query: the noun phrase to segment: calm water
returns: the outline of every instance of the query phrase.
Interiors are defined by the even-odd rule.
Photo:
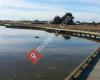
[[[55,37],[49,45],[40,52],[43,56],[38,63],[34,64],[33,64],[27,59],[27,55],[29,51],[33,48],[36,48],[41,45],[42,42],[49,36],[55,35],[54,34],[43,31],[37,30],[29,30],[11,29],[1,27],[0,30],[0,80],[64,80],[82,61],[92,52],[99,46],[100,46],[100,44],[99,44],[95,42],[79,38],[73,37],[68,37],[61,35],[55,36]],[[39,38],[35,38],[35,36],[39,36]]]

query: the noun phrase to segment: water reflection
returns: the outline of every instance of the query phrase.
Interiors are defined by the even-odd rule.
[[[46,48],[41,51],[41,53],[43,56],[43,57],[37,64],[33,65],[27,58],[27,54],[32,48],[36,48],[49,36],[55,35],[53,34],[45,31],[37,30],[26,30],[14,29],[0,28],[0,80],[64,80],[64,78],[70,74],[86,57],[94,50],[100,45],[95,42],[79,38],[73,37],[67,35],[63,35],[59,34],[57,37],[56,34],[52,42]],[[39,36],[39,38],[35,38],[35,36]]]
[[[62,36],[65,37],[63,38],[67,40],[71,39],[71,36],[62,34]]]

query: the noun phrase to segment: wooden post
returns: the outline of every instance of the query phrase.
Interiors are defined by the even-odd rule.
[[[95,40],[96,39],[96,35],[94,35]]]
[[[90,39],[91,38],[91,34],[89,34]]]

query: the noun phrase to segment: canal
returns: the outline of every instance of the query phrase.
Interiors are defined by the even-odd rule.
[[[95,50],[100,46],[100,44],[92,41],[80,38],[69,36],[67,34],[65,35],[60,34],[58,35],[53,34],[55,33],[50,33],[45,31],[37,30],[32,30],[18,29],[14,29],[6,28],[2,26],[0,26],[0,80],[64,80],[80,63]],[[50,36],[52,36],[53,35],[54,37],[50,43],[44,48],[40,51],[43,57],[35,64],[32,64],[27,58],[28,52],[34,48],[38,48],[41,44],[46,39]],[[38,36],[38,38],[35,37]]]

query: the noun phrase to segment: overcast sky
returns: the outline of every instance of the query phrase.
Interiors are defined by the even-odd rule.
[[[53,17],[57,15],[61,16],[65,14],[67,12],[71,12],[75,16],[75,20],[88,21],[100,21],[100,1],[98,0],[0,0],[0,19],[6,19],[21,20],[19,19],[25,20],[23,19],[28,20],[33,20],[37,19],[42,20],[52,20]]]

